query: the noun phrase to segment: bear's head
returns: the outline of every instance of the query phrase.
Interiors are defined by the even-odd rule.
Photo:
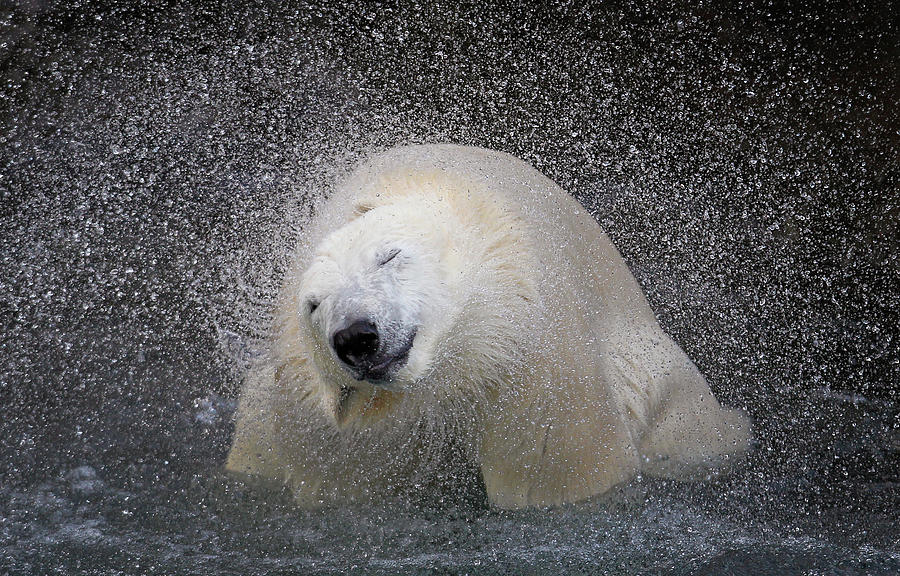
[[[471,188],[443,185],[432,190],[417,184],[415,194],[396,193],[414,187],[395,183],[373,201],[357,207],[354,217],[321,239],[290,295],[290,313],[295,329],[285,332],[297,341],[284,343],[290,350],[297,349],[327,410],[339,426],[363,426],[395,413],[404,398],[415,410],[449,401],[473,406],[488,394],[491,383],[505,378],[498,371],[514,367],[524,331],[538,297],[527,244],[516,217],[501,205],[470,193]]]
[[[309,359],[340,424],[344,424],[365,413],[371,416],[400,395],[410,392],[427,380],[426,374],[436,369],[435,359],[445,348],[460,308],[457,300],[462,271],[448,225],[451,216],[428,202],[406,202],[372,209],[327,236],[317,247],[312,262],[302,275],[296,300],[300,319],[300,337],[307,343]]]

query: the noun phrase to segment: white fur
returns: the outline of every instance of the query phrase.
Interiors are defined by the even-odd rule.
[[[749,439],[749,421],[739,413],[721,408],[697,368],[659,327],[641,291],[619,255],[593,219],[570,196],[526,164],[508,155],[472,148],[438,145],[401,148],[384,153],[358,169],[328,202],[318,208],[315,223],[306,231],[279,298],[279,313],[268,354],[251,371],[244,388],[228,469],[290,483],[299,501],[308,505],[414,491],[453,467],[477,466],[492,504],[503,507],[558,504],[590,497],[628,479],[639,470],[680,477],[706,471],[744,453]],[[384,383],[357,382],[331,349],[330,337],[341,323],[361,314],[375,319],[386,346],[396,346],[416,330],[408,361]],[[398,249],[397,257],[382,266],[379,262]],[[319,304],[310,316],[310,302]]]

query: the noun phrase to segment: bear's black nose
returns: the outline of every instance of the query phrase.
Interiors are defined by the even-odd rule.
[[[363,367],[369,364],[371,359],[377,353],[379,342],[379,336],[376,327],[372,322],[365,320],[359,320],[335,333],[332,339],[332,345],[339,359],[349,366],[357,368]]]

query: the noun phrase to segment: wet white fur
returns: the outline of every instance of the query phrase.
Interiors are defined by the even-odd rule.
[[[742,455],[750,438],[749,421],[739,412],[721,408],[697,368],[659,326],[640,289],[622,259],[595,221],[563,190],[522,161],[501,153],[449,145],[396,148],[360,166],[327,202],[317,208],[315,222],[303,233],[295,263],[284,282],[270,348],[249,374],[243,390],[228,469],[290,484],[301,504],[312,505],[414,491],[442,471],[469,463],[480,471],[492,505],[509,508],[558,504],[588,498],[632,477],[638,471],[677,477],[705,474]],[[360,310],[373,313],[397,335],[414,326],[419,328],[407,363],[386,389],[356,382],[338,362],[326,341],[336,323]],[[387,251],[400,248],[397,262],[377,265]],[[320,306],[311,317],[305,306],[313,298]]]

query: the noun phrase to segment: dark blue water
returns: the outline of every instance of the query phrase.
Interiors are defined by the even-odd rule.
[[[196,469],[190,477],[171,477],[163,467],[123,487],[120,480],[103,478],[104,470],[85,465],[25,490],[4,488],[0,494],[0,570],[24,574],[284,574],[337,573],[382,574],[414,573],[493,574],[896,574],[900,567],[895,522],[896,484],[885,483],[841,490],[836,502],[826,504],[805,492],[816,480],[746,471],[724,482],[687,485],[639,479],[597,501],[555,509],[518,512],[491,511],[472,503],[445,502],[425,507],[394,501],[371,507],[299,511],[284,494],[255,491],[224,478],[211,469]]]

